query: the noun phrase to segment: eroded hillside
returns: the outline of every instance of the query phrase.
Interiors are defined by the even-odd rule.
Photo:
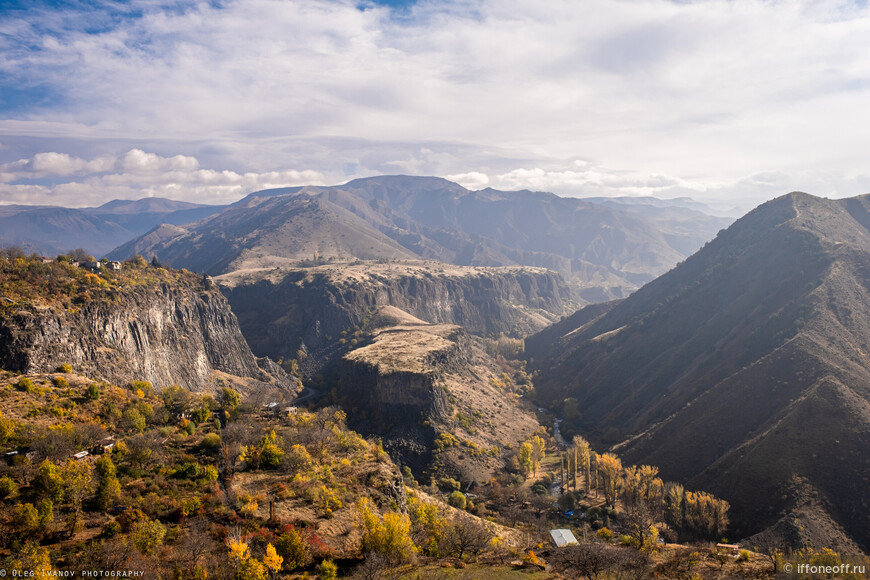
[[[788,521],[799,539],[801,528],[818,530],[814,537],[802,537],[804,544],[837,546],[849,551],[870,546],[870,487],[870,366],[864,354],[870,349],[870,311],[866,297],[870,287],[870,234],[867,229],[867,198],[833,201],[793,193],[758,207],[685,262],[620,303],[581,312],[560,327],[527,341],[539,372],[536,384],[542,397],[562,410],[570,425],[608,444],[623,442],[617,448],[628,461],[648,461],[661,467],[663,475],[713,491],[732,502],[736,534],[745,536],[776,524],[780,530]],[[788,515],[801,512],[807,527]]]
[[[244,392],[264,388],[299,389],[298,380],[293,380],[279,367],[267,359],[258,359],[252,354],[224,297],[210,281],[192,273],[150,265],[141,259],[117,265],[113,270],[110,263],[94,263],[93,272],[65,261],[45,263],[39,258],[0,259],[0,368],[22,372],[50,372],[62,364],[71,364],[95,377],[118,383],[134,380],[148,381],[159,388],[176,384],[193,391],[214,390],[219,383],[228,381]]]
[[[393,306],[429,323],[455,324],[474,334],[523,336],[545,326],[573,308],[575,296],[558,274],[543,269],[526,267],[480,268],[454,266],[433,262],[408,261],[383,263],[356,261],[347,263],[331,263],[305,268],[274,268],[240,271],[216,277],[238,319],[242,330],[257,355],[286,360],[296,359],[305,373],[316,374],[326,364],[355,344],[358,338],[354,336],[380,306]]]

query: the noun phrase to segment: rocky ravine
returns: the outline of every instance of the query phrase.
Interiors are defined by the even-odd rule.
[[[524,267],[487,268],[462,267],[433,262],[411,261],[382,263],[357,261],[304,268],[275,268],[234,272],[216,278],[238,317],[241,328],[255,353],[275,360],[296,358],[299,350],[312,354],[308,361],[327,359],[347,349],[338,347],[339,341],[351,342],[354,328],[358,328],[381,306],[394,306],[428,323],[460,325],[471,334],[523,336],[538,330],[575,308],[575,298],[559,274],[544,269]],[[320,368],[304,368],[310,373]]]
[[[222,379],[240,390],[249,392],[257,387],[270,386],[293,389],[297,385],[271,360],[255,358],[241,333],[236,319],[223,296],[214,288],[195,289],[162,284],[155,287],[137,286],[112,293],[111,299],[87,302],[74,310],[34,305],[13,309],[0,318],[0,368],[20,372],[50,372],[66,362],[85,374],[119,384],[134,380],[149,381],[158,388],[176,384],[192,391],[210,391]]]

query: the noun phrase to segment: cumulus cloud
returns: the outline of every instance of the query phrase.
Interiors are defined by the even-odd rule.
[[[485,188],[489,185],[490,181],[489,177],[485,174],[480,172],[470,172],[466,173],[445,176],[447,180],[453,181],[471,190],[477,190]]]
[[[226,203],[235,201],[248,193],[263,189],[309,184],[324,184],[324,174],[311,170],[293,170],[239,173],[227,170],[202,169],[195,157],[180,155],[165,157],[138,149],[133,149],[120,157],[102,156],[89,160],[54,152],[40,153],[31,158],[0,165],[0,200],[7,203],[47,204],[71,206],[97,205],[114,198],[165,197],[202,203]],[[57,180],[51,178],[77,176],[74,180]],[[50,183],[39,183],[45,179]]]

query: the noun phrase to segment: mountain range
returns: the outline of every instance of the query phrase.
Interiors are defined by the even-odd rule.
[[[870,362],[870,196],[834,201],[795,192],[768,202],[746,215],[680,265],[623,300],[589,306],[526,341],[526,353],[537,372],[536,386],[540,398],[567,417],[566,429],[592,435],[599,446],[615,448],[626,462],[659,465],[663,477],[712,491],[730,501],[738,538],[765,531],[787,545],[829,546],[852,552],[870,546]]]
[[[387,176],[355,180],[341,186],[284,188],[253,193],[216,214],[184,227],[161,226],[109,253],[112,259],[125,259],[137,254],[157,257],[176,266],[213,274],[284,265],[307,259],[364,260],[391,259],[426,259],[468,266],[533,266],[550,268],[581,288],[586,302],[622,296],[664,272],[700,246],[731,221],[679,206],[656,207],[654,212],[646,211],[647,205],[616,207],[546,193],[526,191],[503,192],[492,189],[471,191],[444,179],[429,177]]]
[[[54,206],[36,206],[18,205],[0,206],[0,246],[19,246],[29,253],[35,252],[52,257],[79,247],[97,256],[101,256],[118,246],[149,231],[159,224],[183,224],[199,220],[221,210],[223,206],[214,206],[190,203],[161,198],[146,198],[137,200],[115,200],[94,208],[69,208]]]

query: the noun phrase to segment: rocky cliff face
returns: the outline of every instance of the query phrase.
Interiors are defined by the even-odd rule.
[[[49,372],[65,362],[86,374],[119,384],[132,380],[146,380],[159,387],[177,384],[193,391],[210,391],[221,378],[246,391],[264,385],[292,387],[292,383],[281,369],[262,360],[263,369],[251,352],[224,297],[214,288],[195,289],[162,284],[156,287],[139,286],[110,292],[108,298],[85,302],[76,308],[68,309],[42,305],[8,309],[0,319],[0,367],[19,372]]]
[[[485,482],[503,467],[503,455],[507,449],[515,448],[538,427],[532,411],[523,407],[500,381],[500,371],[489,357],[475,344],[476,340],[456,325],[430,325],[392,307],[378,309],[364,338],[365,345],[346,353],[340,360],[337,393],[359,430],[382,437],[385,448],[398,463],[410,466],[416,475],[426,481],[432,476],[452,476],[464,482]]]
[[[288,359],[297,357],[298,349],[328,355],[342,339],[352,340],[353,329],[360,326],[381,306],[394,306],[431,324],[458,324],[472,334],[522,336],[540,329],[574,308],[574,297],[560,276],[548,270],[524,267],[492,268],[459,267],[430,262],[406,262],[396,263],[357,262],[308,268],[275,269],[237,272],[216,278],[238,317],[243,331],[256,355]]]

